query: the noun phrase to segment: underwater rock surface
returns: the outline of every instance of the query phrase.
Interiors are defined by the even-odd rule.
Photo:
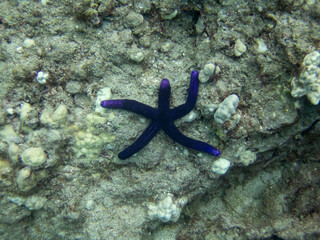
[[[0,239],[9,239],[228,239],[320,239],[320,209],[320,107],[317,101],[310,102],[309,93],[319,92],[317,66],[299,83],[306,70],[304,60],[311,52],[319,52],[320,30],[320,2],[283,0],[261,1],[207,0],[203,1],[147,0],[79,0],[75,1],[51,0],[31,1],[15,0],[0,2],[0,192]],[[208,143],[221,150],[221,159],[191,150],[173,142],[163,133],[159,133],[146,147],[126,161],[117,159],[117,153],[134,141],[149,124],[145,118],[126,111],[98,109],[97,98],[104,96],[113,99],[132,99],[156,107],[159,84],[163,78],[169,79],[172,87],[170,107],[175,107],[186,102],[191,70],[203,71],[204,77],[199,86],[198,101],[189,118],[176,121],[177,127],[188,136]],[[220,103],[230,95],[237,95],[239,103],[223,122],[217,123],[213,118]],[[293,94],[297,87],[308,87],[305,94]],[[215,163],[224,158],[225,165]],[[101,89],[107,89],[107,93],[101,94]]]

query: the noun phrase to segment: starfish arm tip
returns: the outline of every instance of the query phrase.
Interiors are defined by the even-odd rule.
[[[210,152],[213,156],[217,157],[220,156],[221,152],[217,149],[212,147],[211,151]]]
[[[119,108],[123,106],[123,101],[119,100],[103,100],[105,101],[101,101],[100,106],[104,108]]]
[[[193,70],[191,74],[191,78],[193,78],[198,77],[199,73],[197,70]]]
[[[128,156],[124,153],[122,152],[121,151],[118,155],[118,158],[122,160],[125,160],[131,156],[132,155]]]
[[[164,88],[168,88],[169,87],[170,89],[170,83],[168,79],[163,79],[161,82],[160,88],[163,89]]]

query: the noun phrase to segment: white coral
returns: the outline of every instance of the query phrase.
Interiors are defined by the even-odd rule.
[[[227,172],[230,166],[230,161],[226,159],[222,158],[219,159],[213,162],[212,169],[213,172],[216,173],[223,175],[224,174]]]
[[[212,74],[216,73],[215,72],[216,67],[215,64],[211,63],[209,63],[205,65],[203,70],[200,71],[199,76],[199,81],[205,83],[203,82],[207,82]]]
[[[172,194],[168,194],[165,198],[156,205],[153,204],[149,205],[149,212],[148,212],[151,219],[158,219],[162,221],[163,222],[167,222],[171,221],[176,222],[178,219],[180,215],[181,209],[181,205],[185,205],[186,201],[174,202],[172,196],[173,198]]]
[[[291,94],[294,97],[301,97],[307,95],[308,99],[312,104],[317,105],[320,100],[320,51],[315,51],[306,55],[302,64],[303,69],[299,77],[300,78],[293,78],[291,82],[292,89]]]
[[[239,103],[239,99],[237,95],[233,94],[224,99],[224,100],[219,106],[214,115],[214,119],[217,123],[222,124],[226,121],[235,113]]]

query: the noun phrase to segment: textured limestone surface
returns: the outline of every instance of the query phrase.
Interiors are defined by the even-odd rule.
[[[312,68],[303,61],[310,53],[319,52],[320,40],[320,1],[280,0],[263,1],[225,0],[182,1],[172,0],[43,0],[39,1],[13,0],[0,2],[0,239],[93,239],[124,240],[249,239],[320,239],[320,209],[320,109],[317,101],[319,89],[313,84],[318,82],[318,56]],[[105,109],[96,112],[100,96],[113,99],[133,99],[155,107],[157,103],[159,84],[164,77],[171,82],[171,108],[185,102],[191,70],[203,71],[197,104],[186,118],[176,121],[177,127],[187,136],[207,142],[222,151],[220,158],[190,150],[172,141],[161,132],[143,149],[126,161],[119,160],[116,155],[135,140],[148,125],[148,120],[127,111]],[[214,116],[223,100],[235,94],[239,100],[237,108],[218,124]]]

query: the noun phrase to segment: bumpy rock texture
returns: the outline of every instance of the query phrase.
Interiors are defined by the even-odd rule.
[[[320,239],[320,209],[320,121],[320,105],[315,101],[311,103],[309,93],[318,93],[318,89],[301,80],[313,78],[312,72],[302,79],[306,71],[305,57],[310,53],[319,51],[320,33],[320,2],[295,0],[245,1],[223,0],[187,1],[165,0],[137,0],[19,1],[0,1],[0,190],[0,239],[7,239],[269,239]],[[193,113],[192,121],[177,121],[177,127],[188,136],[207,142],[222,151],[221,157],[231,163],[228,171],[222,175],[212,171],[213,162],[219,159],[187,149],[173,142],[161,132],[140,152],[126,161],[120,161],[116,154],[139,135],[148,124],[145,119],[132,113],[114,110],[96,111],[96,101],[100,89],[108,88],[113,98],[129,98],[155,106],[161,78],[168,78],[172,85],[172,107],[184,103],[191,70],[200,70],[209,63],[216,67],[200,85],[198,101]],[[214,115],[219,103],[232,94],[239,96],[239,104],[235,112],[222,124],[214,122]],[[26,162],[24,155],[29,149],[41,149],[41,162],[31,158]],[[48,73],[46,80],[39,83],[39,72]],[[309,90],[293,97],[296,87]],[[239,46],[239,38],[245,46]],[[154,211],[150,214],[150,205]]]
[[[291,91],[292,96],[296,97],[300,97],[306,95],[311,103],[315,105],[319,104],[320,100],[320,51],[315,51],[306,55],[303,61],[302,66],[303,70],[299,78],[293,78],[291,82],[292,88],[292,93]]]

